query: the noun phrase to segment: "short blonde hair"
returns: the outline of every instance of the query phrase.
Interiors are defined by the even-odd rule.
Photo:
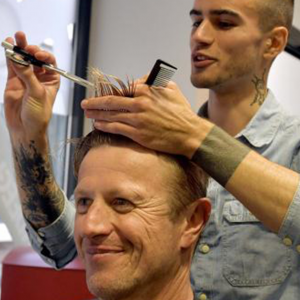
[[[168,154],[156,151],[152,151],[169,163],[173,172],[172,175],[168,179],[170,183],[168,187],[170,194],[170,219],[175,221],[182,212],[192,203],[197,199],[205,197],[208,178],[204,171],[194,163],[185,157],[176,155]],[[78,175],[79,169],[82,162],[87,153],[93,148],[99,147],[104,145],[123,146],[139,145],[132,140],[121,135],[106,133],[95,129],[86,136],[78,140],[75,150],[74,157],[74,171],[76,178]]]

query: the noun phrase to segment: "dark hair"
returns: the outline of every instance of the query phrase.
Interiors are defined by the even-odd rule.
[[[153,151],[163,159],[171,163],[174,170],[174,179],[168,188],[169,188],[171,197],[170,205],[171,219],[175,219],[189,204],[200,198],[205,197],[207,184],[207,176],[203,170],[195,164],[185,157]],[[139,145],[132,140],[124,136],[102,132],[94,129],[86,136],[78,140],[75,150],[74,157],[74,168],[75,176],[77,177],[81,163],[86,155],[91,149],[105,145],[124,146]]]
[[[259,23],[260,27],[263,32],[267,32],[278,26],[284,26],[290,31],[292,25],[294,6],[294,0],[256,0],[258,4],[257,8],[259,16]]]

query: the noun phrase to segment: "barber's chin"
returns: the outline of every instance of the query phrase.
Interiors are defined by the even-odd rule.
[[[205,85],[205,81],[204,83],[199,76],[200,75],[194,74],[196,75],[192,74],[190,78],[192,85],[196,88],[207,88],[206,83]]]
[[[199,74],[191,74],[191,77],[190,77],[192,85],[196,88],[209,89],[213,89],[218,86],[216,82],[215,79],[209,78],[206,76],[202,76]]]

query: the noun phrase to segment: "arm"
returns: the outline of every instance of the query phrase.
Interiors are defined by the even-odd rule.
[[[299,175],[293,171],[281,166],[266,159],[230,136],[225,132],[212,124],[212,129],[210,133],[205,136],[199,147],[195,152],[192,159],[231,193],[238,199],[267,227],[271,230],[278,233],[283,223],[285,217],[297,191],[299,184]],[[199,122],[209,122],[203,119]]]
[[[299,184],[299,174],[269,161],[242,144],[210,122],[197,116],[192,111],[186,100],[174,83],[170,83],[166,89],[158,88],[150,88],[139,83],[137,90],[136,97],[132,99],[112,97],[95,98],[83,101],[82,106],[86,112],[86,116],[95,119],[95,127],[101,130],[125,135],[146,147],[165,152],[183,155],[193,160],[237,198],[267,227],[274,232],[278,232],[293,200]],[[123,111],[101,111],[97,109],[107,109],[114,110],[123,109]]]
[[[37,231],[53,223],[62,213],[65,207],[65,197],[56,182],[52,172],[51,163],[49,157],[49,147],[47,135],[47,130],[52,113],[52,109],[59,86],[60,82],[59,75],[55,73],[38,68],[26,67],[18,65],[8,60],[7,62],[8,76],[4,97],[5,116],[12,144],[18,189],[20,197],[23,214],[28,223]],[[50,54],[41,50],[35,46],[28,46],[25,35],[19,31],[15,37],[18,45],[39,59],[51,64],[55,64],[55,58]],[[6,40],[11,43],[15,42],[11,37]],[[47,255],[51,256],[51,252]]]

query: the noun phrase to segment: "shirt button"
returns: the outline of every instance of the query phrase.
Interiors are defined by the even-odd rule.
[[[202,245],[201,250],[202,253],[205,254],[209,253],[210,249],[210,247],[206,244],[204,245]]]
[[[296,248],[297,251],[300,255],[300,246],[299,244]]]
[[[206,294],[203,293],[199,296],[199,300],[207,300],[208,299]]]
[[[293,244],[292,240],[288,237],[284,238],[283,241],[284,245],[289,246],[291,246]]]

